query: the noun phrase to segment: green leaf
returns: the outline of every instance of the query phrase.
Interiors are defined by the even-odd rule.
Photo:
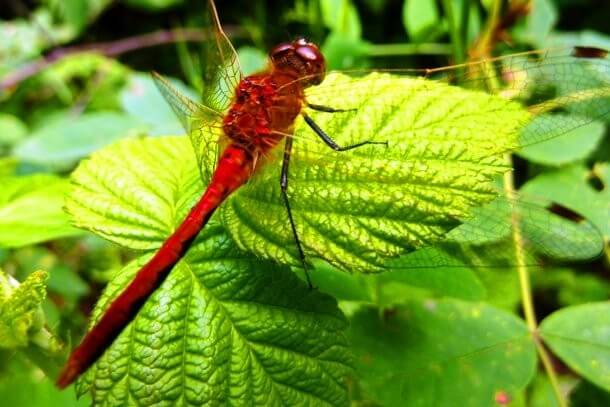
[[[403,7],[403,15],[402,17],[403,23],[412,40],[416,42],[431,41],[430,34],[434,32],[438,32],[440,23],[440,19],[436,0],[405,0]]]
[[[133,74],[130,78],[127,84],[120,93],[120,102],[123,109],[131,116],[148,125],[148,135],[158,135],[181,134],[184,130],[179,120],[164,99],[155,85],[150,75],[140,74]],[[177,81],[171,81],[182,92],[193,95],[195,93]]]
[[[590,381],[610,392],[610,303],[604,302],[580,305],[564,308],[548,316],[541,324],[539,330],[542,338],[558,357],[574,370]]]
[[[468,300],[482,300],[486,294],[485,288],[475,273],[464,264],[464,268],[449,267],[427,268],[416,267],[410,268],[408,262],[409,256],[405,256],[402,268],[393,269],[382,274],[378,277],[381,282],[402,282],[413,286],[430,290],[436,295],[452,297]]]
[[[115,405],[131,405],[133,399],[150,404],[165,403],[170,404],[303,405],[345,405],[347,401],[346,377],[351,370],[351,361],[344,332],[347,324],[332,298],[309,288],[287,268],[268,261],[257,260],[238,250],[220,226],[213,219],[183,259],[105,354],[78,385],[80,393],[90,391],[95,403]],[[67,204],[77,223],[109,239],[141,248],[155,248],[182,218],[202,188],[193,153],[187,138],[168,137],[142,140],[124,140],[96,154],[80,166],[74,175],[75,187]],[[124,288],[149,255],[145,255],[127,266],[110,283],[94,312],[95,321],[111,300]]]
[[[89,397],[76,400],[73,391],[60,391],[48,377],[40,375],[40,370],[32,368],[32,363],[19,355],[11,355],[7,364],[3,363],[2,381],[0,379],[0,399],[4,405],[8,406],[23,407],[84,407],[91,406],[91,401]]]
[[[433,406],[493,406],[496,394],[503,392],[512,398],[528,384],[535,374],[536,357],[534,344],[525,324],[513,315],[486,305],[463,302],[456,300],[425,300],[388,310],[382,318],[376,309],[365,309],[357,313],[351,321],[350,336],[354,349],[363,392],[382,405]]]
[[[481,93],[448,86],[434,81],[378,74],[355,79],[334,73],[323,84],[308,92],[308,102],[353,110],[339,114],[312,113],[313,120],[341,146],[365,140],[387,142],[389,146],[379,145],[366,146],[347,152],[335,152],[322,143],[300,119],[297,123],[290,168],[288,194],[297,229],[308,258],[323,257],[339,268],[367,272],[380,271],[388,257],[407,253],[415,248],[438,242],[442,235],[459,224],[461,218],[469,217],[469,209],[490,200],[497,194],[491,180],[507,170],[501,153],[517,145],[516,131],[530,117],[518,104]],[[238,191],[223,208],[222,218],[231,235],[241,247],[260,256],[268,257],[284,263],[299,264],[295,246],[285,243],[293,241],[280,193],[280,157],[257,172],[255,181]]]
[[[82,162],[72,176],[73,189],[66,201],[66,209],[72,216],[75,225],[93,232],[107,239],[129,248],[150,250],[158,248],[179,223],[180,224],[203,190],[195,162],[194,154],[187,137],[164,137],[151,139],[127,139],[112,145],[92,155],[91,159]]]
[[[578,160],[582,160],[586,158],[595,150],[605,134],[605,128],[604,123],[597,121],[592,121],[587,124],[575,128],[565,134],[565,128],[570,128],[574,119],[566,115],[558,114],[537,116],[523,131],[523,137],[527,138],[531,137],[530,132],[536,131],[540,128],[548,128],[561,137],[555,137],[545,142],[531,145],[519,150],[518,154],[523,157],[531,161],[545,165],[556,166],[561,166]]]
[[[362,29],[359,16],[356,8],[351,0],[321,0],[320,3],[324,24],[333,32],[349,39],[356,40],[360,38]]]
[[[40,330],[43,326],[40,306],[46,295],[46,287],[47,273],[42,271],[33,272],[20,284],[0,270],[0,348],[14,348],[27,346],[30,341],[30,335]]]
[[[175,6],[183,3],[185,0],[125,0],[125,3],[130,6],[144,9],[154,11],[161,10]]]
[[[2,156],[6,149],[11,147],[23,138],[27,133],[27,128],[23,122],[18,118],[12,115],[2,113],[0,116],[0,154]]]
[[[588,183],[589,171],[581,165],[575,165],[563,169],[543,174],[526,183],[521,189],[524,193],[547,198],[574,210],[592,222],[606,237],[610,236],[610,195],[610,178],[601,181],[607,186],[598,192]],[[566,188],[567,184],[571,188]]]
[[[76,118],[66,115],[46,125],[37,131],[15,148],[14,155],[23,161],[48,167],[53,169],[62,170],[68,169],[80,159],[100,148],[118,139],[141,133],[143,129],[140,121],[126,115],[115,112],[96,112],[94,113],[86,113]]]
[[[49,175],[33,175],[29,176],[0,178],[0,247],[18,247],[37,243],[58,238],[80,234],[81,232],[70,226],[68,217],[62,209],[65,196],[68,191],[68,180]]]
[[[531,12],[527,14],[526,25],[526,32],[530,41],[536,44],[542,45],[551,32],[558,19],[558,13],[552,0],[533,0],[531,7]]]

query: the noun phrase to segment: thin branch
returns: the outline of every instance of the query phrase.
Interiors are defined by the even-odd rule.
[[[44,56],[21,67],[5,76],[0,82],[0,91],[4,91],[14,87],[24,80],[38,73],[52,64],[67,57],[83,53],[97,53],[109,57],[115,57],[122,54],[141,49],[156,46],[184,41],[187,42],[199,42],[207,40],[209,36],[209,30],[181,29],[164,30],[126,38],[115,41],[56,48]],[[224,30],[234,35],[241,35],[241,30],[235,28]]]

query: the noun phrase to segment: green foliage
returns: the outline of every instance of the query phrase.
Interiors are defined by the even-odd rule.
[[[270,262],[251,259],[238,250],[218,225],[210,224],[183,260],[105,355],[86,376],[79,386],[79,393],[90,391],[95,402],[123,405],[134,396],[151,404],[179,402],[184,404],[225,403],[268,405],[283,403],[293,404],[313,403],[344,404],[347,396],[345,377],[350,370],[350,357],[343,331],[347,324],[332,298],[311,290],[287,269]],[[77,223],[107,238],[132,247],[155,248],[174,226],[179,223],[202,187],[195,162],[186,138],[165,138],[124,141],[102,151],[81,165],[73,176],[77,186],[70,196],[68,208]],[[121,291],[149,256],[145,255],[118,273],[106,290],[96,309],[93,320],[99,317],[111,299]],[[130,171],[118,170],[111,160],[121,160],[125,153],[139,158]],[[141,235],[146,231],[158,231],[158,235]]]
[[[309,101],[349,110],[341,113],[311,113],[317,123],[340,144],[366,140],[389,141],[342,154],[328,150],[302,121],[297,122],[288,191],[316,290],[307,290],[303,275],[278,191],[281,148],[244,188],[220,209],[186,256],[104,356],[78,383],[79,401],[71,390],[61,393],[51,384],[68,351],[82,338],[93,302],[108,283],[92,314],[95,321],[148,257],[178,225],[204,189],[196,163],[209,175],[217,154],[216,133],[195,140],[198,162],[186,137],[157,137],[184,132],[148,75],[151,70],[166,73],[207,92],[228,85],[206,82],[199,39],[207,35],[201,2],[177,0],[43,0],[38,2],[8,1],[1,9],[0,40],[0,268],[0,404],[23,406],[90,405],[127,405],[444,405],[557,407],[609,405],[608,240],[610,236],[610,145],[607,134],[610,75],[608,59],[593,62],[559,59],[557,64],[536,65],[516,56],[491,76],[492,65],[452,71],[448,80],[531,104],[560,98],[534,119],[516,103],[430,81],[385,76],[329,75],[323,86],[308,90]],[[610,49],[607,27],[610,11],[603,3],[543,0],[512,2],[459,0],[297,0],[293,2],[217,1],[221,20],[247,74],[264,68],[269,47],[302,34],[320,44],[330,69],[435,67],[531,49],[586,45]],[[554,202],[567,206],[591,222],[576,223],[536,209]],[[532,255],[544,253],[545,269],[515,269],[517,247]],[[587,265],[553,265],[558,259],[585,260],[604,240],[603,259]],[[543,342],[552,356],[553,378],[536,359],[534,348]],[[530,293],[541,325],[537,327],[520,309]],[[515,182],[524,195],[517,200],[492,199]],[[193,101],[202,97],[175,78],[169,81]],[[526,144],[512,170],[504,153]],[[502,187],[491,185],[504,173]],[[531,276],[531,290],[524,283],[524,276]],[[55,334],[65,342],[60,350]],[[558,398],[556,380],[564,395]]]
[[[143,133],[142,123],[132,117],[117,112],[96,112],[92,113],[86,113],[76,117],[65,116],[51,122],[34,133],[14,149],[15,156],[26,163],[34,164],[49,168],[56,171],[70,168],[79,160],[96,150],[118,139]]]
[[[23,347],[28,345],[30,339],[30,335],[39,331],[42,327],[43,318],[41,314],[40,306],[46,295],[45,284],[48,275],[41,271],[33,273],[20,285],[0,270],[0,347],[5,348],[10,348]]]
[[[68,189],[68,182],[64,179],[49,175],[20,176],[0,178],[0,220],[0,247],[17,247],[73,235],[80,234],[78,230],[70,226],[68,217],[62,209],[65,195]]]
[[[534,344],[523,322],[514,316],[486,305],[452,300],[424,300],[389,309],[382,316],[374,309],[362,309],[352,319],[350,334],[356,356],[363,394],[383,405],[436,406],[491,406],[497,393],[504,392],[512,399],[528,384],[534,374],[536,361]]]
[[[548,317],[541,323],[540,330],[542,337],[554,352],[568,365],[588,380],[610,392],[610,333],[608,329],[610,325],[610,304],[603,302],[568,307],[556,312]]]

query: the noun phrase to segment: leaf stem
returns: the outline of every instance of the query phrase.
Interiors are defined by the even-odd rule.
[[[522,306],[526,323],[531,333],[539,356],[552,387],[557,402],[560,407],[567,407],[567,403],[561,392],[558,379],[550,355],[539,338],[538,333],[538,327],[535,312],[529,273],[525,265],[525,255],[523,249],[523,239],[517,216],[513,213],[512,221],[514,247],[521,292]],[[507,171],[504,176],[504,188],[507,195],[514,193],[514,181],[512,171]],[[511,155],[507,155],[506,160],[512,165]]]
[[[453,46],[453,56],[456,64],[464,63],[465,57],[463,38],[460,35],[460,30],[457,24],[456,18],[451,0],[443,0],[442,4],[446,15],[449,26],[449,30],[450,34],[451,42]]]
[[[416,55],[422,54],[427,55],[447,55],[451,54],[452,50],[451,46],[447,44],[435,43],[412,43],[404,44],[398,43],[400,44],[372,44],[367,47],[365,53],[369,56],[375,57],[382,56],[393,56]]]

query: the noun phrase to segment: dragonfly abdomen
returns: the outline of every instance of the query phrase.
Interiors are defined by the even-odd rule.
[[[165,280],[169,273],[187,251],[199,232],[207,223],[218,206],[234,191],[246,182],[252,174],[255,159],[250,152],[238,145],[231,144],[224,151],[210,182],[203,195],[184,220],[149,261],[138,271],[134,279],[120,295],[114,299],[103,315],[72,353],[57,382],[60,388],[66,387],[93,364],[112,343],[135,316],[150,296]]]

